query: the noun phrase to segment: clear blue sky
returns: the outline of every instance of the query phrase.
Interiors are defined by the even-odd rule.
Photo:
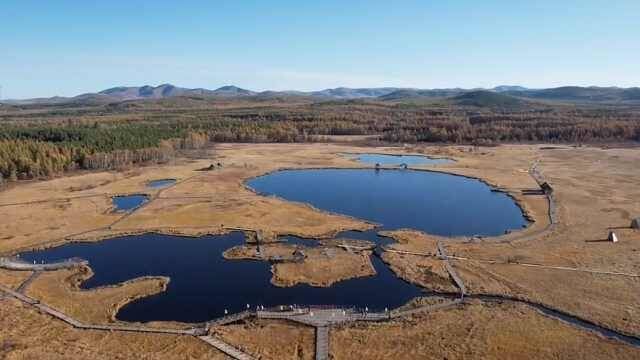
[[[243,1],[143,1],[131,0],[87,1],[3,0],[0,5],[0,82],[3,99],[59,95],[74,95],[115,86],[172,83],[179,86],[212,88],[232,84],[256,90],[273,89],[312,90],[339,86],[360,87],[401,86],[427,88],[448,87],[489,87],[502,84],[516,84],[534,87],[548,87],[564,85],[640,86],[640,0],[538,0],[534,1],[492,0],[339,1],[335,0],[309,1]]]

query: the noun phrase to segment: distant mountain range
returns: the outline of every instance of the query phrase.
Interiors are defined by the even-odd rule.
[[[158,99],[183,96],[182,97],[194,96],[201,97],[230,97],[254,95],[257,93],[233,86],[224,86],[215,90],[211,90],[200,88],[191,89],[178,87],[170,84],[163,84],[155,87],[147,85],[138,87],[114,87],[95,93],[89,93],[83,94],[73,97],[63,97],[41,98],[18,100],[6,100],[2,102],[13,104],[47,104],[76,103],[104,103],[119,102],[131,100]]]
[[[253,95],[253,92],[233,86],[226,86],[213,90],[209,90],[200,88],[192,89],[182,88],[169,84],[164,84],[156,87],[149,86],[135,87],[117,87],[105,90],[95,94],[85,94],[80,96],[107,96],[119,100],[130,100],[150,98],[154,99],[179,96],[234,96]]]
[[[572,86],[544,89],[531,89],[519,86],[502,85],[491,89],[464,89],[460,88],[438,89],[423,89],[390,87],[374,88],[350,88],[342,87],[309,92],[295,91],[267,91],[257,92],[230,85],[211,90],[202,88],[189,89],[167,84],[163,84],[155,87],[147,85],[138,87],[115,87],[95,93],[87,93],[72,97],[58,97],[17,100],[6,100],[2,103],[17,105],[36,104],[87,104],[114,103],[133,100],[158,99],[177,97],[222,98],[236,98],[241,97],[259,99],[286,97],[306,97],[320,100],[341,99],[374,99],[382,101],[396,101],[430,99],[447,99],[461,105],[480,106],[521,106],[526,100],[541,101],[586,102],[640,102],[640,88],[596,87],[580,87]]]
[[[636,87],[632,88],[602,87],[585,87],[568,86],[564,87],[534,90],[530,89],[509,90],[502,93],[512,96],[534,99],[551,100],[576,101],[615,102],[624,101],[635,101],[640,100],[640,88]]]

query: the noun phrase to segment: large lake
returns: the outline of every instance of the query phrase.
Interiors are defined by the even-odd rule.
[[[270,283],[271,275],[269,262],[246,260],[225,260],[222,255],[225,249],[244,243],[244,233],[234,232],[226,235],[193,238],[154,234],[120,237],[95,243],[73,243],[46,250],[20,254],[23,259],[48,262],[77,256],[87,260],[95,274],[80,286],[85,289],[114,284],[146,275],[165,276],[172,278],[166,292],[137,300],[127,305],[118,312],[117,318],[126,321],[138,321],[171,320],[189,322],[200,322],[223,316],[225,308],[231,313],[244,310],[247,304],[269,306],[298,304],[352,306],[379,310],[396,308],[422,293],[421,289],[399,279],[375,256],[370,257],[378,275],[342,281],[326,289],[302,285],[286,288],[275,287]]]
[[[221,254],[227,249],[244,243],[244,233],[234,232],[225,235],[194,238],[154,234],[119,237],[95,243],[73,243],[50,249],[25,253],[20,256],[27,261],[48,262],[74,257],[87,259],[95,275],[80,286],[86,289],[115,284],[141,276],[167,276],[171,278],[166,292],[136,300],[123,307],[117,314],[118,319],[129,321],[171,320],[189,322],[206,321],[224,314],[225,309],[231,313],[243,310],[246,306],[305,305],[329,305],[367,307],[372,310],[393,309],[422,294],[421,289],[396,277],[376,255],[370,257],[378,274],[374,276],[341,281],[328,288],[316,288],[305,285],[283,288],[272,286],[269,262],[245,260],[225,260]],[[439,173],[406,170],[344,169],[280,171],[249,180],[247,184],[263,194],[273,194],[290,200],[310,203],[318,208],[380,223],[380,229],[363,232],[347,231],[337,236],[372,240],[379,244],[388,243],[391,239],[376,236],[376,230],[383,229],[412,228],[439,235],[500,235],[506,230],[519,229],[527,224],[519,208],[511,198],[502,193],[494,192],[485,184],[477,180]],[[318,242],[286,236],[288,242],[316,246]]]
[[[308,203],[320,209],[352,216],[381,224],[383,229],[411,228],[433,234],[445,236],[480,235],[487,236],[504,234],[505,231],[519,229],[528,224],[520,209],[511,197],[501,192],[495,192],[483,182],[475,179],[435,172],[411,170],[335,169],[283,170],[252,179],[247,184],[261,194],[278,196],[288,200]]]

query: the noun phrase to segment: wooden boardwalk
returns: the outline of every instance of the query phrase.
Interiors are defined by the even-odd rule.
[[[300,309],[296,311],[279,312],[273,311],[256,311],[256,317],[266,319],[284,319],[316,327],[320,327],[347,322],[364,321],[378,321],[390,319],[390,312],[363,312],[350,309],[328,308],[330,309]]]
[[[422,306],[412,309],[401,310],[397,310],[391,311],[389,317],[392,319],[403,317],[411,316],[412,315],[426,312],[439,310],[460,305],[465,301],[461,297],[453,300],[446,302],[435,304]]]
[[[234,359],[241,360],[256,360],[256,358],[217,338],[213,337],[209,335],[199,336],[199,339],[216,348],[227,355]]]
[[[303,310],[282,312],[270,311],[256,311],[255,317],[266,319],[284,319],[316,327],[327,327],[333,325],[347,322],[368,321],[379,322],[424,312],[433,311],[461,304],[463,299],[459,298],[447,302],[436,304],[426,305],[411,309],[399,310],[395,310],[380,312],[357,311],[353,309],[341,309],[337,308],[321,309],[307,309]]]
[[[251,316],[255,316],[255,311],[248,310],[238,313],[232,314],[215,319],[206,323],[206,328],[209,329],[210,327],[226,325],[227,324],[239,321]]]
[[[316,327],[316,341],[315,348],[316,346],[315,359],[318,360],[327,360],[329,352],[329,330],[327,326]]]
[[[548,183],[538,169],[538,165],[539,161],[537,161],[530,167],[529,172],[530,176],[532,177],[544,192],[548,200],[549,212],[549,218],[550,224],[549,228],[553,229],[557,223],[557,210],[555,198],[553,191],[544,191],[543,184]]]
[[[29,285],[40,275],[42,271],[38,270],[36,270],[24,281],[20,284],[16,291],[20,293],[24,294]]]
[[[438,256],[444,260],[445,267],[450,276],[453,280],[460,291],[461,298],[463,298],[467,293],[466,287],[464,283],[455,270],[451,264],[447,255],[440,241],[438,241],[437,246]]]
[[[56,262],[40,264],[27,262],[19,258],[13,257],[0,257],[0,268],[11,270],[24,271],[50,271],[71,268],[88,264],[88,261],[78,258],[72,258]]]

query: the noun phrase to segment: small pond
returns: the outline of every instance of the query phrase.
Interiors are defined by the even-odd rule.
[[[382,229],[410,228],[441,236],[469,236],[476,235],[489,236],[502,235],[507,231],[521,229],[528,224],[521,210],[511,197],[501,192],[493,192],[489,186],[479,180],[442,173],[413,170],[333,169],[314,169],[312,170],[283,170],[252,179],[247,184],[261,194],[278,196],[288,200],[308,203],[320,209],[336,213],[348,215],[380,224]]]
[[[116,212],[128,212],[134,210],[149,200],[147,195],[136,194],[138,195],[115,196],[111,198]]]
[[[222,255],[225,249],[244,243],[244,233],[233,232],[225,235],[194,238],[154,234],[119,237],[95,243],[73,243],[50,249],[20,254],[25,261],[50,262],[75,256],[88,260],[95,275],[80,286],[85,289],[114,284],[142,276],[167,276],[171,278],[166,292],[137,300],[123,307],[117,314],[118,319],[128,321],[152,321],[159,320],[193,322],[201,322],[224,315],[225,308],[231,313],[244,310],[247,304],[269,306],[286,304],[329,305],[367,307],[373,310],[391,309],[402,305],[422,293],[421,289],[397,278],[378,257],[372,255],[371,260],[377,272],[375,276],[345,280],[325,289],[303,285],[285,288],[276,287],[271,284],[270,263],[248,260],[225,260]]]
[[[164,188],[172,185],[176,183],[176,179],[160,179],[156,180],[148,181],[147,186],[151,188]]]
[[[377,164],[391,166],[398,166],[405,164],[409,166],[414,165],[436,165],[450,163],[454,161],[450,159],[440,158],[432,158],[427,156],[415,155],[402,155],[380,154],[369,153],[367,154],[347,154],[348,157],[355,159],[362,163],[374,165]]]

